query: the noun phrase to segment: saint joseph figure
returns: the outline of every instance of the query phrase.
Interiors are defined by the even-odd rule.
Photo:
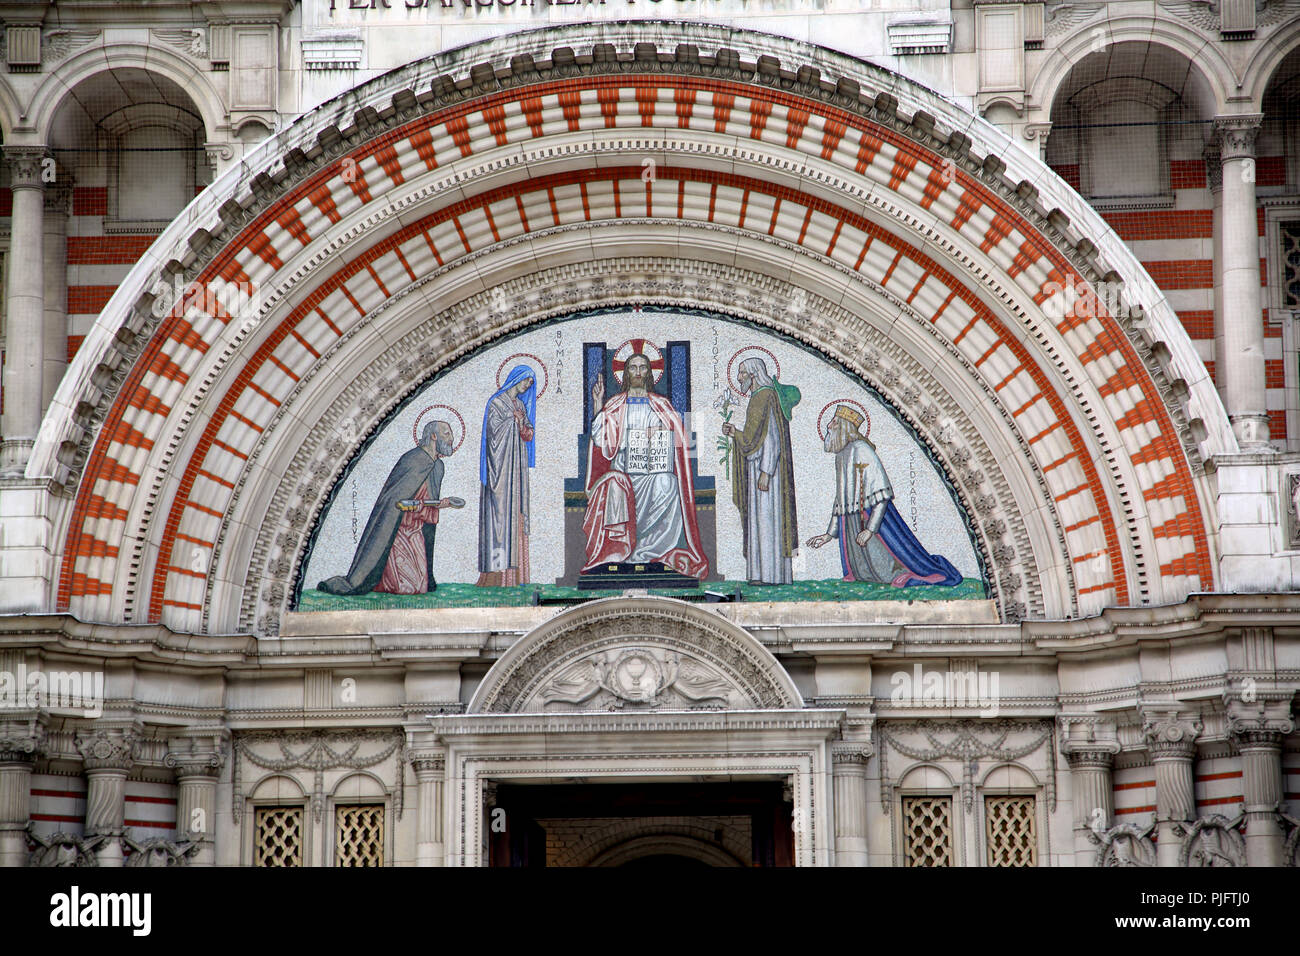
[[[704,578],[709,573],[697,521],[685,430],[682,420],[668,399],[651,390],[653,379],[650,363],[644,353],[630,355],[624,367],[623,391],[605,401],[603,373],[598,375],[591,391],[592,407],[599,409],[591,423],[587,480],[588,503],[582,526],[587,542],[585,572],[608,563],[659,563],[687,577]]]
[[[727,422],[723,431],[733,439],[732,472],[733,501],[741,515],[748,581],[752,584],[787,584],[792,582],[791,556],[798,546],[793,462],[789,424],[793,408],[801,399],[798,388],[780,383],[770,376],[762,358],[754,357],[741,362],[737,378],[743,391],[750,395],[743,430]]]
[[[451,500],[439,497],[445,467],[443,459],[453,453],[453,433],[449,423],[440,420],[426,423],[419,445],[399,458],[380,492],[361,537],[348,573],[322,581],[317,586],[320,591],[337,595],[358,595],[376,591],[407,594],[435,591],[437,586],[431,569],[438,520],[441,509],[451,506]]]
[[[839,405],[827,429],[823,447],[835,457],[835,496],[827,532],[809,539],[807,544],[815,549],[838,538],[844,580],[891,584],[896,587],[923,585],[954,586],[962,582],[962,576],[946,558],[926,552],[893,504],[893,489],[873,444],[859,432],[865,417],[849,405]]]
[[[515,366],[504,383],[488,401],[484,415],[480,462],[481,481],[477,586],[512,586],[529,581],[528,540],[530,528],[529,491],[529,469],[535,465],[536,377],[529,365]]]

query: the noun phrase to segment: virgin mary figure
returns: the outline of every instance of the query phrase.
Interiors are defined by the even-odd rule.
[[[502,386],[491,396],[485,407],[480,456],[479,576],[477,586],[510,586],[528,582],[529,488],[529,470],[535,465],[536,375],[528,365],[513,367]]]

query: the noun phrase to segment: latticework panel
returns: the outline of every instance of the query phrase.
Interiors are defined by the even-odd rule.
[[[303,807],[259,807],[256,812],[254,865],[261,867],[299,867],[303,865]]]
[[[1290,309],[1300,309],[1300,220],[1280,222],[1280,224],[1283,306]]]
[[[1036,853],[1035,800],[1034,796],[988,796],[985,802],[987,865],[995,867],[1017,867],[1036,866]]]
[[[953,865],[953,844],[951,814],[952,801],[950,796],[916,796],[903,798],[903,818],[906,865],[916,867],[947,867]]]
[[[336,807],[335,831],[336,837],[336,865],[342,867],[379,867],[384,865],[384,805],[349,805]]]

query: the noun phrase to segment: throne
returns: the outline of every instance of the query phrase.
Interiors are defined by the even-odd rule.
[[[715,477],[698,473],[694,432],[691,428],[690,342],[670,340],[663,349],[638,337],[611,349],[605,342],[583,343],[581,367],[582,375],[583,429],[577,444],[577,475],[564,480],[564,573],[555,583],[586,589],[605,589],[694,588],[701,582],[695,578],[687,577],[659,563],[607,564],[584,574],[580,571],[586,563],[586,539],[582,526],[588,502],[587,477],[590,423],[598,410],[592,406],[591,389],[603,372],[607,396],[618,390],[626,352],[646,351],[657,377],[651,390],[669,400],[684,422],[689,445],[687,454],[702,548],[709,561],[709,572],[704,581],[721,580],[716,571]]]

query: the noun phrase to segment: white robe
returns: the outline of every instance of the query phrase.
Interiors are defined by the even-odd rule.
[[[686,547],[685,531],[672,444],[672,433],[646,402],[629,399],[625,408],[626,419],[622,443],[612,462],[612,468],[626,474],[632,486],[635,500],[636,547],[627,559],[629,563],[644,563],[658,560],[674,548]],[[598,440],[605,423],[603,410],[592,423],[593,440]],[[627,520],[629,516],[606,514],[605,524],[615,524]],[[653,427],[659,429],[658,446],[649,445],[648,431]],[[614,495],[610,500],[612,512],[619,499]],[[663,454],[665,438],[667,453]],[[657,447],[659,455],[652,451]]]

